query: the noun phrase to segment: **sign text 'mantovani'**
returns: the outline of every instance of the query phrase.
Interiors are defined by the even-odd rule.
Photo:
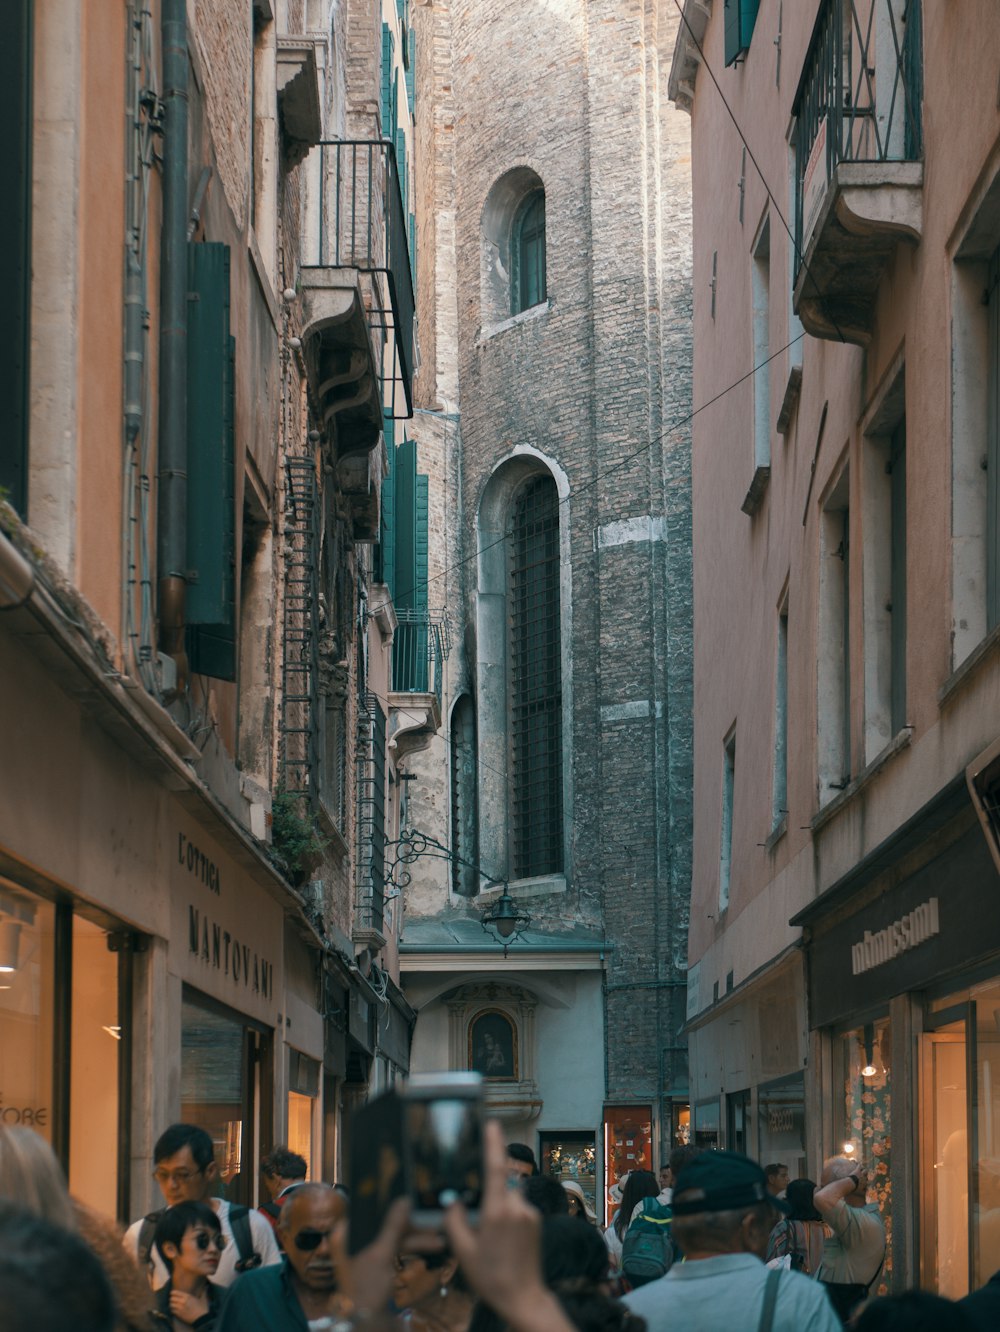
[[[918,946],[940,932],[938,899],[933,897],[882,929],[874,932],[866,930],[861,941],[852,945],[852,974],[858,975],[889,962],[900,954]]]
[[[214,968],[264,998],[273,997],[273,964],[263,959],[247,945],[242,943],[218,924],[211,921],[194,906],[189,906],[189,951]]]

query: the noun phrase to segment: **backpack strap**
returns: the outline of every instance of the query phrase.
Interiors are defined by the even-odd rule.
[[[254,1250],[250,1221],[249,1208],[239,1204],[231,1204],[229,1210],[229,1221],[240,1257],[235,1266],[237,1272],[241,1273],[262,1266],[262,1256]]]
[[[762,1310],[757,1332],[771,1332],[775,1310],[781,1273],[780,1269],[773,1269],[769,1271],[765,1284]]]
[[[137,1239],[137,1258],[140,1269],[146,1271],[151,1279],[153,1274],[152,1244],[156,1227],[166,1209],[160,1209],[146,1215],[142,1220]]]

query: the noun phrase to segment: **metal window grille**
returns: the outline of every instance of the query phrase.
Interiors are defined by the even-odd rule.
[[[281,782],[289,793],[306,797],[312,805],[316,799],[319,755],[318,696],[319,672],[318,643],[319,577],[319,498],[314,461],[309,457],[288,457],[285,466],[285,585],[282,645],[282,697],[280,751]]]
[[[511,795],[513,877],[520,878],[559,872],[563,866],[562,823],[562,724],[558,499],[554,482],[547,476],[530,480],[515,499],[512,517],[509,588]]]
[[[384,918],[385,873],[385,769],[386,718],[376,695],[367,692],[359,699],[357,749],[357,833],[358,841],[356,895],[356,920],[360,928],[382,931]]]

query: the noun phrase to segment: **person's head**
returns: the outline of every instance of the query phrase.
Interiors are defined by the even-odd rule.
[[[116,1327],[117,1309],[108,1278],[95,1254],[77,1235],[24,1208],[4,1202],[0,1204],[0,1327],[5,1332],[26,1329],[37,1332],[110,1332]]]
[[[789,1182],[786,1191],[786,1199],[791,1210],[788,1214],[790,1219],[800,1221],[817,1221],[822,1220],[812,1201],[816,1186],[810,1179],[797,1179]]]
[[[705,1149],[698,1147],[693,1144],[680,1144],[672,1149],[669,1159],[669,1168],[671,1176],[671,1187],[675,1187],[677,1177],[682,1169],[691,1161],[703,1153]]]
[[[863,1205],[866,1197],[866,1189],[859,1162],[843,1155],[828,1158],[824,1162],[821,1177],[821,1187],[836,1181],[847,1178],[852,1175],[859,1176],[861,1180],[858,1187],[845,1197],[847,1202],[853,1205]]]
[[[307,1172],[307,1163],[303,1157],[283,1146],[276,1146],[262,1161],[261,1168],[268,1190],[273,1200],[289,1185],[305,1179]]]
[[[40,1135],[30,1128],[14,1126],[0,1128],[0,1199],[16,1204],[64,1229],[73,1230],[77,1228],[74,1210],[68,1192],[64,1173],[51,1147]]]
[[[182,1274],[188,1278],[211,1278],[217,1270],[222,1250],[226,1243],[217,1214],[208,1203],[187,1201],[165,1209],[157,1223],[152,1242],[176,1282]]]
[[[767,1190],[773,1195],[780,1195],[788,1185],[789,1173],[787,1166],[780,1163],[770,1163],[765,1168],[765,1174]]]
[[[169,1208],[186,1201],[204,1202],[210,1197],[217,1172],[212,1139],[204,1129],[190,1124],[178,1123],[172,1125],[161,1134],[154,1147],[154,1175]]]
[[[542,1262],[544,1281],[558,1294],[569,1281],[586,1281],[594,1288],[603,1288],[605,1294],[609,1293],[609,1253],[603,1238],[597,1229],[576,1217],[557,1215],[545,1217],[542,1230]]]
[[[406,1249],[404,1239],[404,1246],[395,1257],[396,1275],[394,1281],[393,1301],[399,1310],[414,1308],[445,1299],[452,1288],[466,1290],[455,1257],[449,1251],[427,1254],[417,1254]]]
[[[672,1204],[672,1236],[688,1259],[732,1253],[752,1253],[763,1258],[768,1238],[778,1213],[787,1214],[788,1206],[768,1193],[763,1170],[758,1164],[742,1154],[724,1151],[703,1152],[680,1171],[675,1182]]]
[[[569,1210],[568,1197],[559,1180],[550,1175],[538,1174],[525,1178],[522,1182],[522,1192],[527,1201],[545,1216],[567,1215]]]
[[[530,1147],[525,1144],[517,1142],[508,1143],[506,1151],[509,1175],[518,1175],[527,1178],[538,1174],[538,1167],[534,1153]]]
[[[293,1270],[293,1280],[314,1291],[331,1291],[336,1289],[336,1272],[333,1255],[332,1235],[337,1223],[346,1215],[346,1204],[340,1193],[329,1186],[317,1183],[307,1183],[296,1188],[288,1196],[281,1210],[278,1228],[289,1264]]]
[[[658,1172],[658,1181],[660,1185],[661,1191],[666,1189],[672,1187],[672,1176],[669,1164],[661,1166]]]
[[[911,1290],[899,1294],[875,1299],[866,1305],[855,1323],[856,1332],[972,1332],[974,1325],[965,1310],[945,1298],[925,1291]]]
[[[582,1219],[592,1225],[596,1222],[596,1215],[592,1209],[580,1184],[575,1180],[562,1180],[562,1187],[567,1196],[568,1212],[570,1216]]]
[[[660,1191],[656,1176],[649,1170],[634,1170],[629,1175],[622,1193],[622,1200],[614,1225],[619,1237],[623,1239],[635,1209],[644,1198],[656,1196]]]

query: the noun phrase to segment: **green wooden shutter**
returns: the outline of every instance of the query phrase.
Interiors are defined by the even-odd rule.
[[[390,594],[394,599],[396,585],[395,570],[396,530],[395,507],[395,480],[396,468],[395,421],[391,415],[385,413],[383,427],[388,466],[388,471],[382,482],[379,554],[379,576],[389,589]]]
[[[408,228],[411,274],[412,279],[415,288],[417,279],[417,245],[416,222],[415,214],[411,212],[408,216]]]
[[[428,669],[429,631],[426,615],[428,608],[428,581],[429,573],[428,550],[429,526],[429,484],[427,475],[418,475],[416,479],[415,506],[415,582],[413,600],[413,607],[424,615],[423,621],[414,626],[415,648],[414,652],[412,689],[418,692],[428,692]]]
[[[235,548],[235,431],[234,426],[235,342],[230,335],[230,247],[213,243],[188,245],[188,396],[187,429],[188,510],[187,561],[190,579],[187,593],[188,652],[192,672],[229,680],[236,679]]]
[[[891,670],[890,693],[891,729],[894,735],[906,725],[906,674],[907,596],[906,563],[907,556],[906,459],[906,427],[904,418],[893,435],[890,458],[891,529]]]
[[[725,0],[724,11],[724,30],[725,62],[727,66],[733,64],[746,52],[749,47],[757,16],[759,0]]]
[[[395,598],[397,606],[414,609],[414,592],[416,580],[416,494],[417,488],[416,465],[416,442],[405,437],[396,450],[395,512]]]
[[[4,426],[0,433],[0,491],[23,518],[27,516],[30,313],[31,265],[32,22],[33,6],[30,0],[10,0],[4,9],[4,35],[0,45],[0,122],[5,127],[0,143],[0,178],[5,182],[5,204],[0,213],[0,286],[5,298],[5,318],[0,321],[0,400],[4,405]]]
[[[393,98],[393,34],[388,24],[383,23],[382,28],[381,91],[380,105],[382,138],[392,138],[394,131]]]
[[[415,31],[411,28],[406,35],[404,46],[404,51],[406,55],[405,69],[406,87],[409,111],[412,118],[414,111],[414,78],[415,56]]]

